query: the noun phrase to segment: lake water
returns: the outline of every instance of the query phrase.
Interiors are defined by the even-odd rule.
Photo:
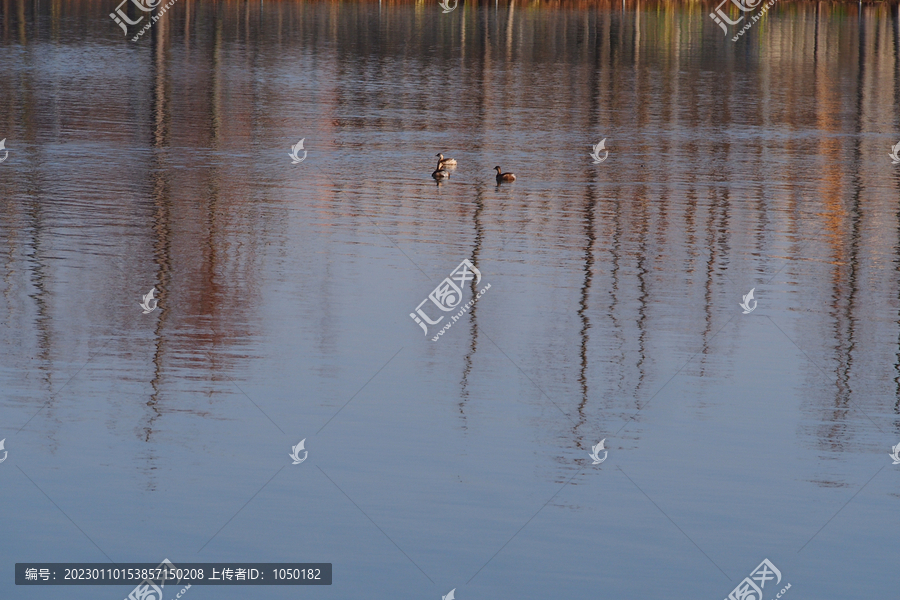
[[[714,5],[644,2],[466,3],[445,14],[435,2],[178,2],[135,42],[109,16],[115,3],[3,0],[0,4],[0,135],[9,154],[0,167],[0,434],[9,457],[0,464],[0,597],[30,599],[121,600],[133,587],[16,587],[15,562],[331,562],[335,581],[327,588],[192,586],[186,598],[439,598],[455,588],[455,598],[724,598],[766,558],[782,573],[764,587],[763,599],[792,598],[887,598],[896,596],[900,503],[900,470],[888,455],[900,439],[900,169],[888,156],[900,137],[900,16],[896,5],[779,2],[735,43],[708,16]],[[459,278],[462,303],[445,313],[428,297],[466,259],[481,280]],[[446,182],[431,179],[438,151],[459,161]],[[516,173],[516,182],[496,185],[493,166]],[[139,303],[153,287],[159,307],[144,315]],[[302,439],[308,458],[296,466],[288,454]],[[596,466],[588,455],[603,438],[606,460]],[[437,325],[413,320],[417,308]],[[488,284],[475,305],[451,321]]]

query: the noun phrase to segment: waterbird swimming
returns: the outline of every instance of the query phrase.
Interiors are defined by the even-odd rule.
[[[501,166],[495,166],[494,168],[497,172],[496,179],[498,184],[505,181],[515,181],[516,177],[513,173],[505,173],[501,172]]]
[[[443,166],[443,165],[452,166],[458,165],[456,159],[450,158],[444,158],[443,154],[440,153],[436,155],[439,159],[439,163]]]
[[[449,173],[443,166],[440,160],[438,160],[436,170],[432,173],[432,177],[437,180],[443,179],[449,177]]]

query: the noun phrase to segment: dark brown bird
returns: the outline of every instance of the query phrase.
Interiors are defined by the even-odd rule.
[[[516,177],[513,173],[505,173],[501,172],[501,166],[495,166],[494,168],[497,172],[496,179],[498,183],[506,181],[515,181]]]

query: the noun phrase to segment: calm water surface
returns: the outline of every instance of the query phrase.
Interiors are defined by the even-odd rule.
[[[713,5],[661,3],[466,4],[447,14],[431,3],[179,2],[135,43],[108,18],[114,3],[1,1],[0,8],[0,132],[10,156],[0,167],[0,430],[9,457],[0,466],[0,597],[30,599],[122,599],[132,587],[14,587],[14,562],[302,561],[334,563],[332,587],[191,587],[188,598],[438,598],[456,587],[456,598],[723,598],[766,557],[779,567],[787,598],[887,598],[896,595],[900,473],[887,454],[900,440],[900,173],[887,154],[900,137],[900,21],[896,6],[781,2],[735,44],[707,17]],[[463,259],[473,262],[491,289],[435,343],[408,316]],[[430,179],[438,151],[460,162],[445,184]],[[160,308],[144,316],[138,302],[155,286]],[[587,453],[605,437],[608,460],[593,466]],[[493,165],[518,174],[514,184],[495,185]],[[308,460],[292,466],[289,450],[304,438]],[[603,138],[610,157],[594,165],[588,153]],[[745,316],[738,304],[753,287],[758,307]],[[287,153],[302,138],[307,157],[294,165]]]

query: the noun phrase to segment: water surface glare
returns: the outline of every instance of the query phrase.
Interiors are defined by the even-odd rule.
[[[778,2],[735,43],[708,16],[714,4],[645,2],[463,3],[447,14],[435,2],[177,2],[136,42],[108,17],[115,3],[0,0],[0,135],[9,157],[0,164],[0,434],[9,457],[1,464],[0,598],[120,600],[134,587],[15,587],[15,562],[332,562],[335,583],[325,588],[192,586],[190,598],[438,598],[455,588],[455,598],[724,598],[766,557],[783,573],[757,600],[771,600],[789,582],[785,599],[895,597],[900,471],[887,454],[900,440],[900,170],[887,155],[900,138],[900,16],[897,5]],[[463,305],[443,314],[429,299],[424,312],[445,320],[424,332],[409,315],[465,259],[482,275],[462,285]],[[431,178],[438,151],[459,161],[440,185]],[[435,341],[431,338],[488,284],[490,288]],[[138,303],[154,287],[159,308],[144,315]],[[596,466],[587,455],[602,438],[609,457]],[[288,454],[303,439],[308,459],[294,466]],[[518,175],[514,183],[496,184],[493,166]],[[589,153],[603,139],[609,157],[595,165]],[[739,305],[752,288],[757,308],[745,315]]]

